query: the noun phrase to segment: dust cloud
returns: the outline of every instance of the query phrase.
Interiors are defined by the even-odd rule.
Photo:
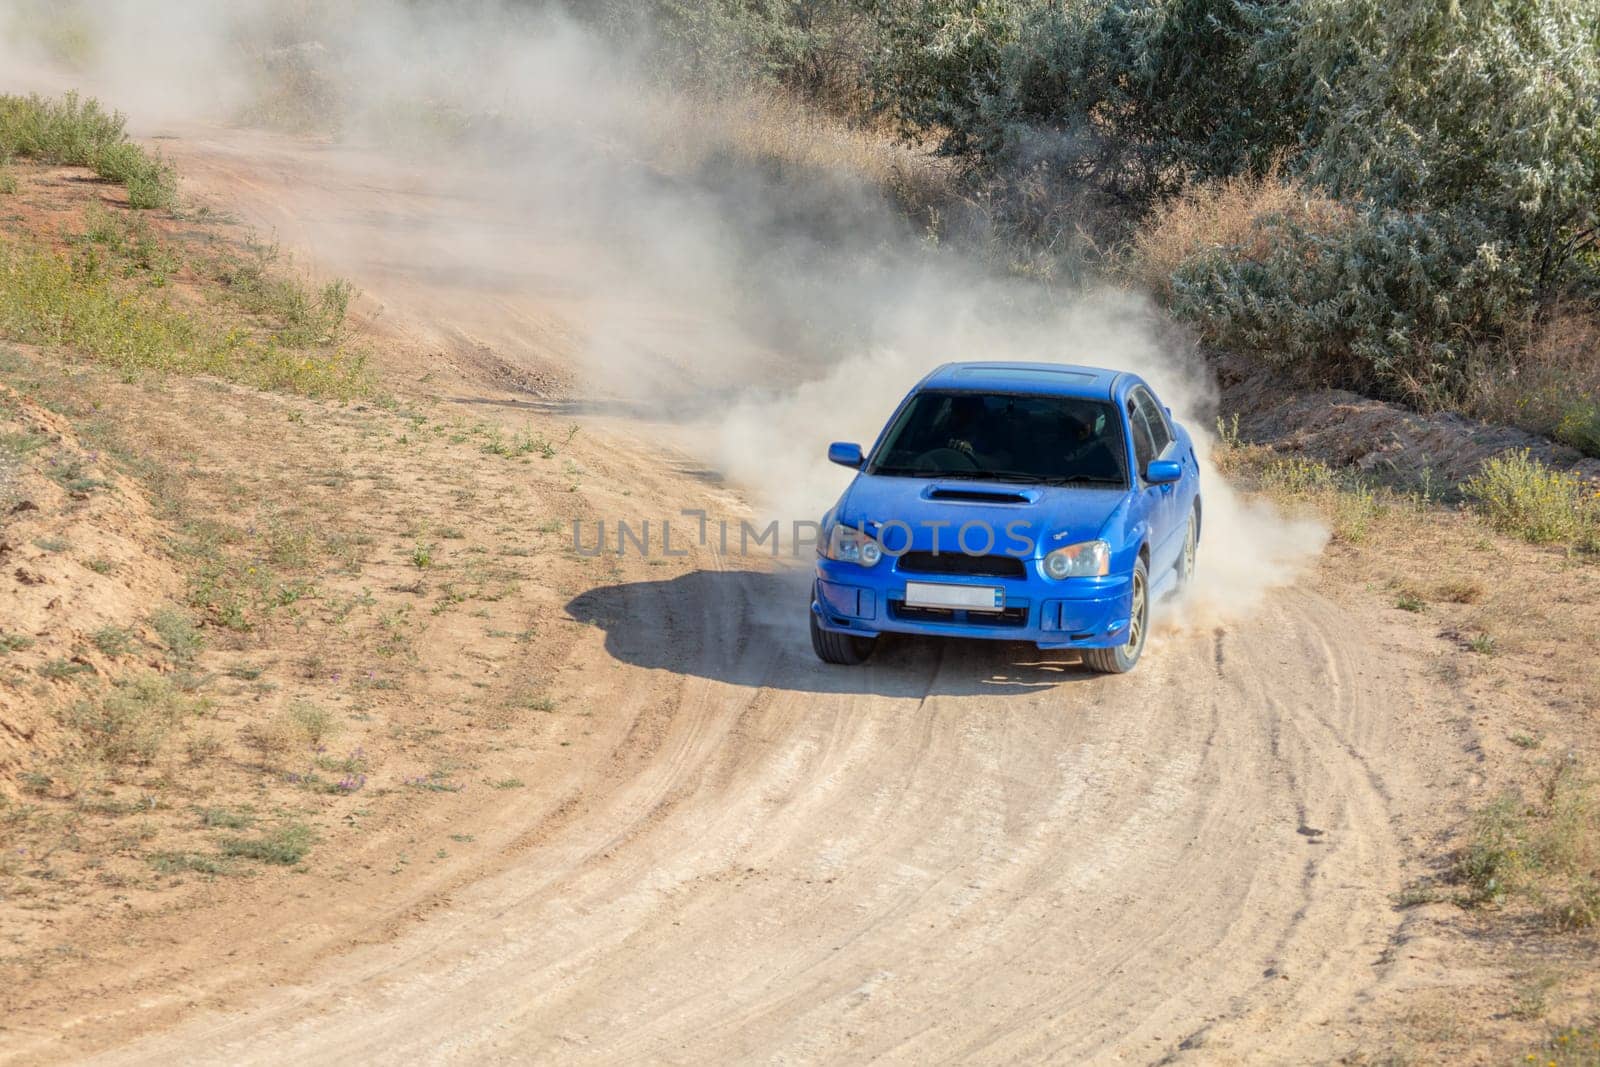
[[[1194,349],[1145,300],[1123,291],[1049,291],[939,243],[884,190],[926,162],[756,96],[713,99],[666,90],[637,52],[597,36],[581,20],[549,8],[367,0],[350,3],[176,0],[103,0],[93,3],[0,0],[0,64],[6,92],[79,86],[131,114],[138,134],[219,122],[284,127],[357,150],[367,182],[404,188],[426,207],[378,220],[361,204],[328,205],[306,190],[307,225],[284,236],[367,287],[395,284],[424,314],[459,317],[512,364],[524,355],[529,314],[503,310],[519,300],[555,308],[573,334],[568,350],[587,394],[633,401],[751,493],[760,511],[784,519],[818,517],[850,477],[823,457],[829,440],[871,441],[899,398],[924,373],[946,359],[1032,359],[1101,364],[1142,373],[1209,453],[1215,394]],[[1323,547],[1325,531],[1237,495],[1207,460],[1201,571],[1181,618],[1206,624],[1250,608],[1267,588],[1286,582]]]

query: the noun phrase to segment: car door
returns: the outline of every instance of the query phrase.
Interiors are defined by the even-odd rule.
[[[1181,536],[1185,528],[1180,522],[1180,496],[1175,483],[1150,484],[1143,477],[1149,463],[1155,459],[1173,459],[1174,436],[1158,404],[1148,389],[1141,385],[1131,391],[1128,398],[1128,414],[1137,464],[1138,484],[1143,495],[1150,528],[1152,574],[1158,574],[1175,563],[1182,546]]]

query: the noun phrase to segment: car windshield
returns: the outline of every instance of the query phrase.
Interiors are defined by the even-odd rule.
[[[874,475],[998,480],[1037,484],[1127,486],[1126,451],[1116,408],[1108,402],[1072,397],[963,392],[925,391],[916,395],[902,411],[871,458],[866,472]]]

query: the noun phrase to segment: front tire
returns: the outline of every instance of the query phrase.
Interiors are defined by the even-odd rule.
[[[821,627],[815,612],[809,612],[811,641],[815,653],[822,661],[831,664],[853,666],[862,664],[870,657],[876,645],[876,638],[837,633]]]
[[[1140,658],[1147,634],[1149,615],[1148,575],[1146,562],[1142,558],[1137,561],[1133,576],[1133,590],[1127,641],[1116,647],[1084,650],[1083,662],[1086,667],[1099,673],[1122,674],[1132,670]]]

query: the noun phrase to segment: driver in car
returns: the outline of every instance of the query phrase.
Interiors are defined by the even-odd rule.
[[[1114,453],[1102,436],[1096,433],[1094,425],[1075,416],[1069,415],[1065,418],[1067,468],[1081,474],[1094,477],[1116,478],[1119,469]]]
[[[953,399],[946,420],[949,436],[945,447],[962,453],[976,461],[978,453],[973,442],[979,435],[984,408],[981,398],[973,396],[958,396]]]

